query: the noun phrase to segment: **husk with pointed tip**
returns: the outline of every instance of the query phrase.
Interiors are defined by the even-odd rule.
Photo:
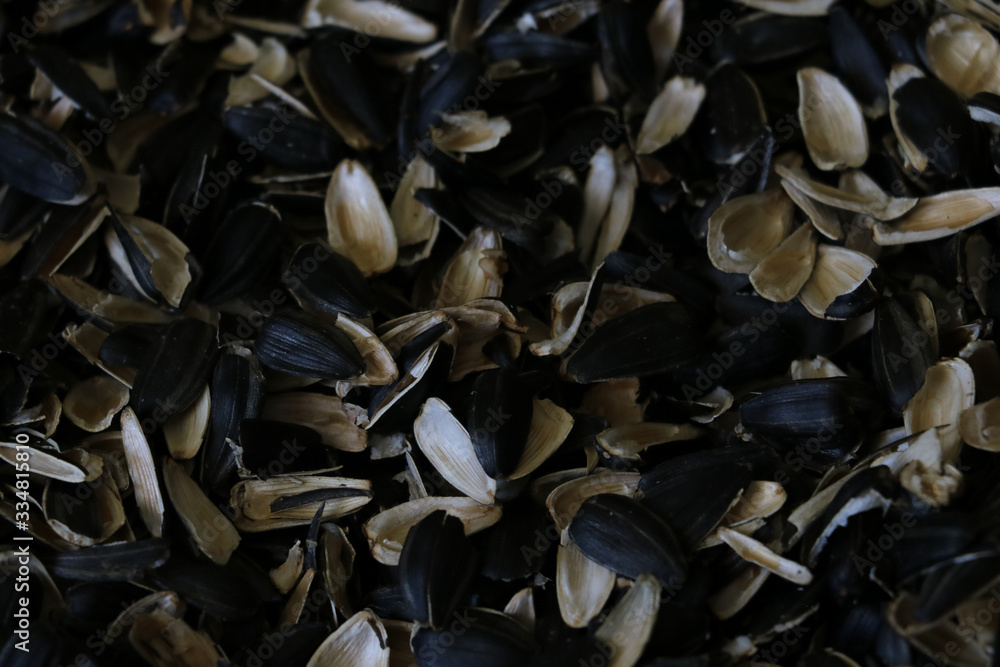
[[[917,205],[917,198],[898,198],[883,194],[879,197],[865,196],[830,186],[810,179],[806,171],[798,167],[792,167],[776,163],[774,168],[777,174],[808,197],[832,207],[869,215],[878,220],[892,220],[901,216]]]
[[[164,504],[156,473],[156,469],[148,443],[142,427],[132,408],[126,407],[121,414],[121,428],[123,445],[129,472],[135,491],[136,501],[143,521],[154,537],[162,536],[164,513]]]
[[[348,592],[348,584],[354,572],[354,562],[356,553],[343,528],[335,524],[323,524],[320,545],[322,550],[323,576],[324,583],[336,609],[346,617],[352,614],[352,609]]]
[[[496,491],[496,481],[487,475],[478,459],[470,436],[446,403],[437,398],[430,398],[423,406],[413,426],[414,435],[421,450],[435,469],[458,490],[481,503],[488,505],[493,503]]]
[[[496,231],[482,227],[478,227],[471,232],[452,257],[445,270],[443,278],[432,307],[437,308],[457,307],[477,299],[499,297],[503,286],[502,275],[508,271],[500,235]]]
[[[799,299],[809,312],[817,317],[825,317],[826,309],[839,297],[851,293],[865,282],[876,267],[875,261],[862,253],[827,244],[821,244],[817,249],[817,255],[814,270],[798,295]]]
[[[180,306],[182,299],[192,280],[191,268],[187,261],[190,251],[180,239],[164,226],[141,217],[129,215],[120,215],[121,224],[150,264],[150,276],[156,290],[166,303],[175,308]],[[148,298],[155,301],[157,295],[147,293],[140,282],[135,277],[132,268],[126,257],[124,248],[113,230],[109,228],[105,235],[105,239],[111,258],[126,277],[138,291]]]
[[[647,34],[652,48],[656,74],[656,79],[660,81],[673,62],[673,55],[679,42],[683,26],[683,0],[661,0],[647,22]]]
[[[406,536],[412,526],[435,511],[442,510],[462,521],[467,535],[474,534],[496,523],[502,517],[502,508],[498,505],[483,505],[470,498],[452,497],[436,497],[432,496],[410,501],[380,512],[366,522],[364,528],[373,556],[381,563],[388,565],[397,565]]]
[[[333,250],[350,258],[366,277],[392,269],[397,259],[397,242],[392,221],[376,185],[362,165],[354,160],[347,159],[341,162],[333,173],[328,186],[325,201],[328,241]]]
[[[890,120],[900,147],[903,152],[907,165],[919,172],[925,171],[929,164],[928,155],[921,151],[900,128],[897,118],[897,114],[899,105],[895,98],[895,92],[912,79],[923,77],[924,73],[917,67],[907,64],[898,64],[893,66],[887,83],[890,99],[889,109],[890,115]]]
[[[614,456],[624,458],[637,458],[640,453],[652,446],[673,442],[695,439],[706,433],[703,428],[689,424],[680,424],[649,422],[639,422],[606,429],[597,435],[597,441],[605,456]]]
[[[652,153],[685,133],[696,115],[705,96],[705,86],[694,79],[678,75],[668,81],[652,103],[644,118],[636,143],[636,151],[639,155]]]
[[[575,420],[570,413],[548,399],[536,399],[533,403],[532,419],[522,456],[514,472],[508,478],[512,480],[519,479],[531,473],[549,458],[565,440],[572,429]]]
[[[616,177],[616,169],[614,153],[607,145],[601,145],[589,160],[589,168],[583,191],[583,216],[576,234],[576,243],[581,261],[587,262],[593,252],[601,222],[607,213],[615,187]]]
[[[166,456],[163,466],[164,483],[171,502],[198,548],[215,563],[222,565],[226,564],[240,542],[240,536],[230,521],[205,494],[200,487],[178,463]]]
[[[877,244],[885,246],[919,242],[947,237],[1000,215],[1000,187],[987,187],[978,189],[955,190],[921,198],[914,208],[901,217],[890,222],[879,222],[873,227],[874,240]]]
[[[304,552],[301,546],[301,542],[298,539],[293,546],[289,548],[286,558],[280,565],[270,570],[269,576],[276,589],[283,595],[288,594],[292,589],[302,574],[304,562]]]
[[[436,236],[440,223],[440,218],[415,198],[415,191],[421,188],[438,188],[439,184],[435,169],[419,154],[411,161],[398,184],[389,209],[398,242],[400,248],[417,244],[431,244]]]
[[[601,611],[611,595],[616,581],[616,573],[589,559],[573,543],[568,542],[558,546],[556,575],[556,589],[560,614],[564,622],[571,628],[584,628]]]
[[[369,667],[389,667],[389,649],[387,632],[379,619],[372,611],[363,610],[351,617],[325,640],[316,650],[305,667],[358,667],[362,665]]]
[[[211,402],[209,386],[206,384],[198,399],[182,411],[173,415],[164,423],[163,430],[164,435],[170,455],[176,459],[190,459],[197,455],[203,442],[208,426],[211,414]]]
[[[532,588],[528,587],[516,592],[503,610],[504,614],[510,617],[516,621],[530,633],[534,634],[536,621],[536,617],[533,590]]]
[[[355,452],[363,451],[367,446],[367,432],[356,425],[355,419],[340,398],[324,394],[305,392],[286,392],[270,395],[265,399],[260,418],[297,424],[309,427],[320,434],[323,444],[342,451]]]
[[[732,548],[741,557],[793,583],[801,585],[808,585],[812,580],[812,574],[805,566],[780,556],[760,542],[737,531],[726,527],[720,527],[718,531],[720,539]]]
[[[638,175],[630,153],[625,146],[620,146],[615,155],[616,171],[616,180],[607,211],[601,222],[594,253],[591,263],[591,269],[596,270],[603,262],[605,257],[619,248],[631,221],[638,183]]]
[[[750,281],[757,293],[770,301],[779,302],[788,302],[796,296],[812,274],[816,257],[817,239],[812,224],[803,224],[757,265],[750,274]]]
[[[798,70],[799,104],[798,113],[806,145],[813,162],[822,170],[831,170],[862,166],[867,161],[869,145],[865,118],[858,102],[837,77],[815,67]]]
[[[14,442],[0,442],[0,458],[13,466],[17,466],[17,451],[25,451],[29,452],[29,468],[32,473],[44,477],[70,483],[81,483],[88,477],[87,471],[77,464],[38,448],[25,449],[23,445],[19,446]]]
[[[596,638],[608,644],[612,651],[607,663],[609,667],[632,667],[638,663],[652,635],[660,605],[661,595],[661,584],[652,574],[645,573],[639,576],[628,591],[614,607],[594,634]]]
[[[756,518],[766,518],[781,508],[787,498],[787,494],[781,484],[772,481],[754,480],[745,489],[737,502],[723,518],[723,526],[734,527]]]
[[[708,597],[707,604],[715,616],[721,620],[731,618],[744,608],[751,599],[760,589],[771,573],[757,565],[750,565],[725,586]]]
[[[709,258],[717,269],[730,273],[749,273],[766,257],[779,246],[789,233],[795,205],[782,190],[768,190],[731,199],[718,208],[708,220],[707,245]]]

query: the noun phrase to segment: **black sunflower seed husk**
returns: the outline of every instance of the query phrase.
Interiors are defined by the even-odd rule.
[[[602,72],[609,83],[621,93],[631,91],[645,101],[650,101],[655,95],[655,81],[652,50],[644,25],[643,17],[638,6],[624,3],[609,3],[602,8],[597,20],[598,38],[601,46]]]
[[[513,500],[508,505],[511,509],[499,522],[485,532],[479,544],[479,550],[482,555],[482,574],[488,578],[503,581],[511,581],[523,579],[541,570],[549,553],[558,542],[555,526],[539,508],[523,501]]]
[[[902,297],[890,297],[880,301],[876,306],[871,338],[872,372],[875,384],[892,411],[899,414],[904,406],[922,386],[927,369],[933,364],[931,334],[924,330],[910,300]]]
[[[211,563],[175,556],[158,568],[147,573],[149,580],[161,589],[174,591],[189,604],[202,611],[223,621],[234,621],[252,616],[256,613],[259,603],[254,593],[243,578],[224,567]]]
[[[686,550],[690,552],[717,526],[731,506],[752,479],[749,467],[733,463],[709,465],[699,465],[698,455],[673,459],[654,468],[644,474],[638,486],[640,501],[653,510],[669,524]],[[703,502],[693,503],[689,500],[696,495],[702,496]]]
[[[221,488],[236,471],[236,461],[231,447],[227,441],[238,442],[241,423],[246,419],[258,417],[263,401],[264,393],[264,375],[257,360],[248,349],[227,346],[220,355],[213,371],[211,382],[211,421],[204,445],[203,472],[205,482],[212,488]]]
[[[301,306],[315,312],[331,315],[342,313],[352,318],[362,319],[372,314],[376,306],[376,297],[362,274],[352,260],[318,243],[313,242],[303,244],[297,248],[282,276],[282,281]]]
[[[423,137],[430,127],[438,125],[443,114],[462,110],[461,101],[474,89],[481,74],[480,63],[475,55],[467,51],[460,51],[447,58],[428,78],[421,88],[414,118],[414,133],[416,137]]]
[[[627,497],[609,494],[602,494],[586,499],[568,527],[569,537],[585,556],[621,575],[634,578],[645,572],[650,572],[666,587],[675,588],[682,584],[686,575],[687,565],[682,546],[672,528],[654,511]]]
[[[264,366],[294,375],[327,379],[344,379],[360,374],[364,367],[364,361],[349,336],[335,326],[304,312],[288,311],[269,318],[261,328],[253,349],[255,354]]]
[[[495,612],[489,613],[473,607],[457,610],[452,621],[456,626],[456,631],[447,630],[437,631],[427,628],[420,628],[412,635],[411,644],[418,667],[465,667],[473,663],[484,667],[521,667],[529,660],[536,649],[535,641],[525,628],[511,618]]]
[[[828,27],[832,53],[838,73],[845,84],[861,104],[873,108],[888,109],[888,91],[885,83],[888,77],[888,73],[879,55],[847,8],[843,6],[835,6],[830,9]]]
[[[29,44],[25,52],[28,59],[36,67],[61,91],[90,116],[95,119],[110,118],[114,113],[109,104],[94,82],[68,53],[56,45],[47,44],[39,48]]]
[[[87,162],[77,153],[75,148],[59,134],[29,116],[8,111],[0,115],[0,140],[6,148],[0,156],[0,181],[44,201],[56,203],[70,203],[87,195],[92,183]]]
[[[567,372],[579,382],[587,383],[619,378],[651,375],[676,371],[688,366],[704,349],[703,335],[690,311],[679,303],[656,303],[641,307],[595,328],[588,321],[569,348],[572,354],[567,363]]]
[[[207,304],[217,305],[241,296],[252,288],[275,260],[279,250],[283,230],[279,213],[271,206],[259,203],[252,203],[235,209],[224,219],[200,260],[204,269],[199,286],[199,298]]]
[[[68,579],[83,581],[128,581],[139,579],[144,571],[161,566],[170,557],[170,545],[165,539],[154,538],[139,541],[96,545],[84,549],[57,554],[44,563],[51,574]]]
[[[322,439],[319,433],[306,426],[255,418],[247,418],[240,421],[239,434],[239,443],[242,450],[242,462],[244,467],[260,479],[266,479],[275,475],[303,471],[308,471],[329,467],[327,456],[328,448],[322,444]]]
[[[736,21],[720,34],[711,46],[712,51],[717,60],[729,60],[738,64],[758,64],[805,54],[826,42],[827,38],[825,27],[821,21],[811,17],[781,16],[760,13],[748,16]]]
[[[946,177],[952,177],[970,170],[983,155],[981,150],[984,145],[977,126],[960,100],[944,83],[932,78],[920,77],[906,82],[893,93],[893,99],[898,105],[896,116],[899,129],[926,157],[935,170]]]
[[[820,469],[843,460],[860,444],[867,430],[880,421],[879,404],[871,387],[859,380],[847,377],[794,381],[767,390],[743,403],[739,408],[740,419],[744,429],[755,437],[783,452],[793,452],[805,467]]]
[[[514,472],[521,458],[531,424],[533,397],[514,368],[499,368],[482,372],[474,381],[466,425],[478,458],[486,473],[492,477],[505,477]]]
[[[148,349],[141,359],[131,393],[131,401],[139,416],[154,415],[158,421],[184,410],[196,400],[203,389],[212,370],[218,348],[218,332],[216,327],[200,320],[189,318],[183,318],[171,323],[165,327],[159,340]]]
[[[137,368],[141,365],[147,352],[159,344],[164,328],[158,325],[131,324],[122,327],[110,333],[102,343],[99,352],[99,358],[105,364]]]
[[[706,88],[705,98],[693,123],[690,131],[703,147],[704,157],[717,163],[730,164],[740,159],[751,147],[765,129],[764,111],[761,107],[759,94],[752,80],[742,71],[733,64],[724,64],[712,72],[705,84]]]
[[[45,216],[45,211],[50,207],[47,203],[21,191],[7,186],[0,191],[0,236],[0,241],[16,238],[40,222]]]
[[[414,620],[439,631],[449,621],[461,603],[478,569],[477,554],[470,541],[465,535],[462,522],[441,510],[432,513],[411,528],[404,543],[399,562],[401,586]]]
[[[267,143],[261,142],[260,155],[274,165],[306,173],[316,172],[334,168],[345,157],[345,147],[342,141],[331,128],[319,121],[300,115],[287,119],[277,110],[265,107],[235,106],[226,110],[223,117],[226,129],[238,141],[244,141],[247,136],[255,137],[272,124],[277,117],[285,123],[280,134],[276,135],[276,140]]]

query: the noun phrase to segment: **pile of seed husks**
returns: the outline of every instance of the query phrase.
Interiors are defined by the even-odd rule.
[[[691,667],[754,665],[979,666],[999,663],[993,640],[1000,621],[1000,371],[992,318],[1000,314],[1000,133],[1000,11],[990,1],[726,0],[49,0],[4,3],[0,69],[0,594],[2,666]]]

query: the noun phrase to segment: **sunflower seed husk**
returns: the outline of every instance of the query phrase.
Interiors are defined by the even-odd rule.
[[[571,541],[564,545],[560,543],[558,550],[556,575],[557,579],[557,592],[560,613],[565,623],[574,628],[586,627],[590,621],[598,615],[610,597],[614,588],[616,573],[585,556]]]
[[[8,149],[0,161],[0,180],[25,193],[48,202],[67,204],[80,204],[94,193],[96,185],[90,166],[74,147],[57,133],[31,117],[7,111],[0,116],[0,138]]]
[[[161,419],[165,419],[184,410],[197,401],[203,390],[216,357],[217,347],[217,328],[203,321],[185,317],[168,324],[164,329],[158,341],[143,355],[137,370],[130,398],[137,414],[144,417],[151,414]]]
[[[302,244],[294,253],[281,280],[303,308],[318,315],[333,315],[341,313],[353,318],[363,319],[371,315],[375,305],[375,297],[355,263],[348,258],[332,251],[319,242]]]
[[[48,567],[55,576],[84,581],[128,581],[142,576],[143,571],[161,566],[168,558],[170,553],[169,545],[165,540],[156,538],[136,541],[92,546],[87,549],[58,554],[49,563]]]
[[[386,631],[380,620],[371,611],[363,610],[351,617],[322,643],[309,660],[306,667],[347,667],[364,664],[374,667],[388,667],[390,656]]]
[[[230,495],[230,503],[239,513],[235,520],[236,527],[241,530],[255,532],[299,525],[309,525],[319,506],[323,507],[322,517],[327,520],[347,515],[356,511],[372,500],[371,482],[359,479],[317,476],[300,477],[287,476],[272,478],[268,480],[244,480],[233,486]]]
[[[121,416],[121,427],[124,450],[140,513],[144,522],[155,539],[162,536],[165,506],[149,444],[139,420],[131,408],[125,408]]]
[[[108,428],[118,413],[129,401],[129,391],[127,387],[113,378],[105,375],[98,375],[78,383],[71,388],[63,402],[63,411],[67,418],[77,426],[88,432],[99,432]]]
[[[630,498],[613,494],[592,496],[582,503],[567,528],[567,535],[586,557],[626,577],[634,578],[649,571],[665,586],[679,586],[685,578],[687,566],[681,547],[672,529],[656,514]]]
[[[419,667],[429,667],[434,664],[444,667],[458,667],[462,665],[477,664],[486,667],[501,667],[525,663],[531,658],[536,646],[534,639],[518,622],[499,612],[487,609],[469,608],[458,612],[461,618],[467,619],[469,623],[467,631],[461,635],[453,634],[447,631],[436,631],[415,626],[410,644]],[[455,640],[452,648],[442,654],[441,648],[446,643],[451,643],[451,637]]]
[[[264,366],[297,376],[341,380],[360,375],[364,369],[363,359],[348,335],[335,326],[331,326],[317,317],[301,312],[292,311],[271,317],[262,326],[253,348],[254,353]]]

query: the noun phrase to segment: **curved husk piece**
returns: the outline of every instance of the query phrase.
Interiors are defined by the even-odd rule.
[[[586,557],[571,541],[558,546],[556,580],[560,614],[566,624],[573,628],[584,628],[601,611],[613,591],[616,578],[616,573]]]
[[[121,429],[123,446],[129,472],[135,491],[136,502],[143,520],[153,537],[162,537],[164,515],[164,506],[162,493],[159,487],[156,470],[148,442],[138,419],[130,406],[121,412]]]
[[[129,389],[116,379],[102,374],[84,380],[74,385],[67,394],[62,404],[63,412],[72,423],[84,430],[93,433],[102,431],[108,428],[117,414],[129,402]]]
[[[865,119],[858,102],[838,78],[818,68],[811,67],[798,70],[799,104],[798,113],[806,145],[813,162],[822,170],[842,169],[848,167],[859,167],[867,161],[869,145]]]
[[[962,414],[973,405],[975,394],[975,382],[971,367],[962,359],[953,358],[940,361],[927,370],[923,385],[903,408],[903,419],[907,434],[915,434],[936,427],[947,427],[938,431],[944,450],[944,461],[951,462],[956,457],[960,446],[959,425]]]
[[[431,398],[423,406],[413,426],[414,435],[421,450],[437,471],[458,490],[485,505],[493,504],[496,491],[496,481],[487,475],[478,459],[469,434],[452,412],[448,405],[437,398]]]
[[[994,398],[989,401],[977,404],[963,411],[959,423],[960,435],[965,442],[975,448],[993,452],[1000,451],[1000,398]]]
[[[394,266],[397,256],[397,243],[394,226],[376,185],[362,165],[354,160],[344,160],[336,169],[329,183],[325,200],[328,240],[333,250],[350,258],[365,276],[386,272]]]
[[[934,75],[962,97],[970,97],[976,93],[985,91],[1000,94],[1000,46],[994,36],[976,22],[957,14],[946,14],[930,25],[926,37],[926,55],[928,64]]]
[[[439,184],[435,170],[423,157],[418,155],[410,162],[399,183],[389,208],[398,243],[401,248],[417,244],[432,244],[440,224],[440,218],[415,198],[415,192],[422,188],[437,188]]]
[[[616,494],[630,497],[634,496],[641,477],[640,473],[622,472],[609,472],[603,471],[564,482],[552,490],[546,499],[546,506],[561,535],[585,500],[591,497],[602,494]]]
[[[1000,215],[1000,186],[973,189],[955,190],[921,198],[909,212],[895,220],[877,223],[872,230],[875,243],[885,246],[919,242],[947,237]]]
[[[381,0],[310,0],[303,14],[302,25],[307,28],[317,28],[327,25],[334,25],[354,30],[361,34],[368,34],[373,30],[372,26],[377,26],[377,35],[382,38],[419,44],[426,43],[436,39],[438,33],[436,25],[405,9],[399,5]]]
[[[777,174],[797,188],[806,196],[833,207],[869,215],[877,220],[891,220],[898,218],[917,205],[918,199],[893,197],[883,193],[879,196],[861,194],[833,187],[810,179],[806,171],[798,167],[776,164],[774,168]]]
[[[173,505],[189,533],[200,550],[214,562],[220,565],[226,564],[240,542],[240,536],[231,522],[204,493],[201,488],[180,465],[167,456],[163,461],[163,477],[167,493]]]
[[[652,153],[685,133],[693,120],[705,96],[705,86],[690,77],[675,76],[667,82],[663,89],[653,101],[644,119],[636,141],[636,154]]]
[[[369,667],[388,667],[390,652],[386,630],[377,616],[369,610],[363,610],[351,617],[324,641],[316,650],[308,662],[306,667],[354,667],[362,665]]]
[[[794,298],[799,292],[811,275],[815,264],[817,244],[817,238],[812,224],[803,224],[783,241],[776,249],[757,265],[750,274],[750,281],[757,293],[770,301],[779,302],[787,302]]]
[[[661,599],[661,584],[652,574],[645,573],[640,575],[634,582],[629,590],[615,606],[595,633],[595,637],[609,645],[611,656],[607,664],[611,667],[632,667],[637,664],[653,632]]]
[[[898,64],[892,67],[887,84],[890,96],[890,120],[900,146],[905,156],[907,164],[917,171],[922,172],[927,169],[929,163],[928,156],[919,149],[910,139],[906,133],[901,130],[897,115],[899,104],[893,94],[912,79],[923,77],[924,73],[917,67],[906,64]]]
[[[794,212],[794,204],[783,190],[769,190],[764,192],[747,195],[733,199],[720,206],[709,219],[708,226],[707,244],[709,257],[716,268],[731,273],[751,273],[757,264],[777,248],[789,233]]]
[[[446,268],[440,289],[432,307],[437,308],[456,307],[477,299],[499,297],[503,284],[502,277],[507,268],[500,234],[493,230],[478,226],[469,235],[458,249]]]
[[[172,416],[164,423],[163,433],[171,456],[177,459],[189,459],[194,457],[200,449],[207,431],[211,414],[211,400],[209,386],[206,384],[198,399],[192,404],[183,410]]]
[[[485,529],[499,521],[502,511],[500,505],[483,505],[470,498],[452,497],[426,497],[403,503],[377,514],[365,523],[363,528],[373,555],[379,562],[388,565],[398,565],[399,559],[406,536],[412,526],[435,511],[442,510],[462,521],[467,536]]]
[[[816,264],[810,277],[798,294],[799,299],[809,312],[817,317],[824,317],[829,306],[839,297],[851,293],[865,282],[876,267],[876,262],[865,254],[837,246],[822,244],[817,249]]]
[[[251,67],[245,74],[231,78],[229,92],[226,102],[226,106],[246,105],[268,96],[271,91],[254,79],[253,74],[281,87],[293,78],[297,70],[295,60],[280,41],[272,37],[265,37],[261,42],[258,54]]]
[[[746,0],[746,5],[755,9],[774,14],[790,16],[825,16],[834,0]]]

